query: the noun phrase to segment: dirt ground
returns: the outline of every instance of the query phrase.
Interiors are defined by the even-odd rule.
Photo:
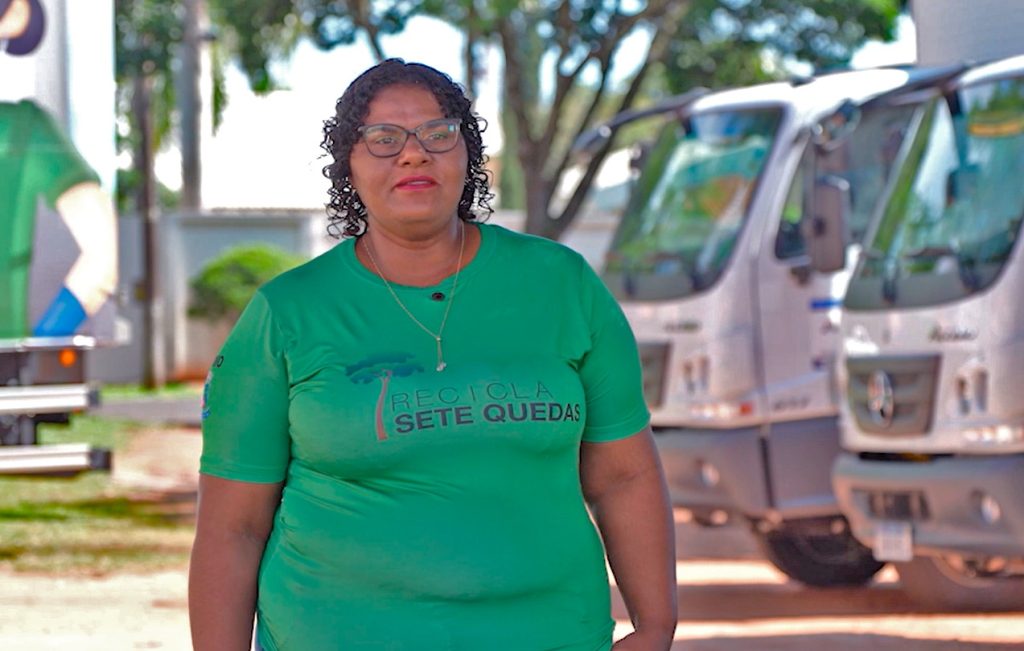
[[[1024,613],[998,614],[959,614],[926,612],[914,606],[901,591],[894,572],[884,571],[875,583],[863,589],[808,590],[790,582],[760,558],[748,533],[732,527],[708,531],[689,524],[681,511],[677,518],[680,619],[673,651],[890,651],[1002,650],[1024,648]],[[101,578],[76,578],[0,573],[0,649],[23,651],[127,651],[143,649],[190,650],[187,615],[186,566],[151,574],[118,574]],[[196,429],[158,430],[138,437],[130,449],[117,458],[112,480],[142,491],[164,491],[178,501],[194,491],[200,444]],[[619,635],[629,631],[624,608],[615,603]]]

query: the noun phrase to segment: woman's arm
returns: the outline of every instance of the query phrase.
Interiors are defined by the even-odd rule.
[[[189,611],[194,651],[249,651],[255,612],[258,568],[280,499],[282,483],[263,484],[235,481],[201,474],[196,535],[192,551],[189,575]]]
[[[581,444],[581,478],[583,490],[603,539],[610,565],[636,631],[614,645],[617,651],[665,651],[671,646],[677,619],[674,522],[661,466],[649,427],[632,436],[615,441]]]

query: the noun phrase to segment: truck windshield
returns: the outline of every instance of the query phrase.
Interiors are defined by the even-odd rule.
[[[765,166],[781,116],[781,108],[712,112],[692,116],[684,125],[674,121],[662,129],[634,187],[633,195],[607,254],[604,280],[620,300],[659,300],[686,296],[710,287],[722,274],[744,223],[755,185]]]
[[[965,87],[948,98],[939,98],[921,106],[908,152],[873,238],[867,246],[846,297],[847,308],[863,310],[926,306],[959,299],[982,290],[993,283],[1008,259],[1019,230],[1024,207],[1024,183],[1020,180],[1024,165],[1024,81],[1019,77]]]

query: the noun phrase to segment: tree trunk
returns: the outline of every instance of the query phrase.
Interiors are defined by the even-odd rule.
[[[476,25],[477,14],[474,2],[470,1],[468,5],[465,33],[465,43],[463,51],[463,59],[465,70],[465,87],[467,95],[475,103],[477,99],[478,83],[477,85],[478,67],[476,53],[476,49],[479,39],[479,31]]]
[[[524,230],[529,233],[556,240],[561,236],[569,223],[550,219],[549,206],[553,194],[551,181],[545,177],[543,170],[543,164],[533,152],[524,147],[520,152],[520,161],[525,178],[526,198],[526,210]]]
[[[132,110],[139,134],[138,144],[134,155],[134,164],[139,177],[137,208],[142,225],[143,277],[137,296],[143,303],[143,323],[141,342],[144,357],[143,384],[148,389],[161,388],[166,382],[166,367],[164,355],[161,301],[159,289],[157,247],[157,212],[155,204],[155,185],[152,114],[151,103],[153,79],[139,72],[133,80]]]
[[[198,211],[201,206],[201,120],[202,106],[200,88],[200,59],[202,51],[202,34],[205,21],[205,0],[185,0],[184,25],[184,36],[181,48],[181,69],[179,75],[179,96],[182,161],[182,183],[181,208],[186,211]]]

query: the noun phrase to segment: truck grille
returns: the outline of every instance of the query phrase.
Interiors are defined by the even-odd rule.
[[[646,403],[652,409],[658,407],[662,404],[669,347],[667,343],[651,343],[645,342],[638,345],[643,374],[643,390]]]
[[[936,355],[908,355],[855,358],[847,358],[848,383],[847,398],[853,415],[859,427],[863,432],[887,436],[923,436],[929,431],[938,377],[940,357]]]

